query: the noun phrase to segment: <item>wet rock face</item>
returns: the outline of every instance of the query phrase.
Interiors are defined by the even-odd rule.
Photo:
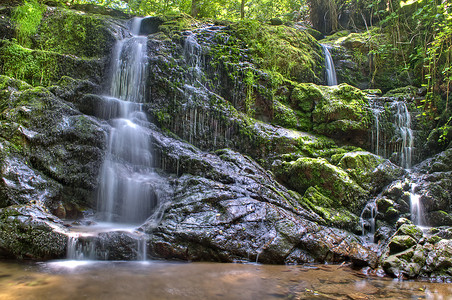
[[[82,115],[70,105],[43,88],[33,88],[22,82],[5,77],[0,77],[1,84],[0,89],[1,117],[0,150],[2,158],[1,167],[0,198],[3,205],[18,204],[24,204],[35,200],[52,208],[58,200],[68,203],[74,202],[85,206],[89,201],[89,192],[95,189],[97,182],[98,171],[102,162],[106,136],[99,123],[92,118]]]
[[[329,228],[316,224],[320,219],[317,215],[306,210],[297,202],[300,197],[286,189],[273,180],[271,175],[250,159],[230,150],[220,150],[212,154],[203,153],[168,138],[156,136],[156,142],[170,158],[179,160],[180,172],[185,174],[171,181],[174,192],[171,202],[168,202],[163,218],[159,225],[145,223],[143,227],[151,236],[150,244],[151,254],[160,257],[190,260],[227,261],[256,261],[268,263],[338,262],[350,256],[350,245],[357,242],[357,238],[342,230]]]
[[[34,205],[30,206],[11,206],[7,208],[0,209],[0,257],[9,258],[43,259],[62,258],[66,253],[66,246],[67,238],[65,234],[66,231],[59,219],[52,215],[39,205]]]

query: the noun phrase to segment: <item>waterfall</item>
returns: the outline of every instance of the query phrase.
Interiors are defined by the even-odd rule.
[[[407,169],[411,169],[412,159],[412,152],[414,144],[413,133],[411,127],[411,117],[406,105],[404,101],[396,101],[395,104],[397,108],[396,121],[396,127],[399,132],[402,139],[400,149],[400,156],[401,166]]]
[[[371,104],[371,109],[373,116],[373,126],[371,130],[371,148],[374,153],[385,158],[389,158],[400,166],[408,170],[411,168],[414,148],[414,136],[411,121],[411,116],[406,104],[404,101],[394,101],[394,99],[386,97],[373,98],[369,97]],[[381,102],[386,102],[390,104],[383,106]]]
[[[389,97],[378,97],[368,96],[373,114],[374,118],[374,125],[371,132],[372,142],[372,149],[375,154],[388,158],[395,162],[409,172],[409,181],[411,182],[410,199],[410,206],[411,220],[415,225],[422,226],[426,224],[423,213],[423,209],[421,201],[421,195],[416,193],[417,183],[420,179],[417,176],[411,169],[413,162],[414,140],[414,134],[412,128],[411,116],[405,101]]]
[[[149,123],[145,114],[142,110],[142,103],[145,99],[146,89],[147,51],[147,36],[139,36],[142,18],[134,18],[131,25],[132,36],[118,41],[113,50],[110,85],[107,90],[108,95],[104,97],[106,103],[102,106],[100,114],[107,119],[112,127],[108,137],[107,154],[100,173],[100,182],[98,192],[98,211],[102,220],[110,222],[134,223],[139,224],[152,214],[152,210],[157,206],[159,198],[154,186],[157,176],[153,170],[153,152],[151,148],[151,142],[146,128]]]
[[[373,101],[371,104],[372,116],[373,114],[374,120],[373,125],[371,130],[372,144],[372,152],[376,154],[384,157],[386,155],[384,149],[381,152],[380,148],[380,141],[381,137],[380,126],[380,116],[381,114],[384,110],[384,108],[380,107],[377,103]]]
[[[326,81],[328,86],[332,86],[337,85],[336,70],[335,72],[334,62],[327,46],[323,44],[321,44],[325,57],[326,78]]]
[[[85,242],[83,243],[79,241],[80,234],[76,233],[72,234],[68,237],[68,242],[66,254],[66,258],[70,260],[93,260],[97,258],[95,246],[94,242]]]
[[[374,236],[376,228],[376,217],[378,213],[376,201],[381,195],[380,195],[368,202],[364,208],[360,216],[360,223],[362,231],[362,235],[368,243],[373,243],[374,241]]]
[[[426,224],[424,220],[422,204],[421,205],[420,199],[421,195],[417,194],[416,191],[417,184],[416,183],[412,183],[410,193],[410,208],[411,220],[414,224],[418,226],[422,226]]]

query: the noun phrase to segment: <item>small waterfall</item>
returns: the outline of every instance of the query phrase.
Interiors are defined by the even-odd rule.
[[[147,259],[147,239],[145,234],[142,235],[142,236],[137,239],[137,260],[144,261],[148,260]]]
[[[400,160],[401,166],[407,169],[411,169],[412,159],[412,152],[414,145],[413,133],[411,127],[411,117],[406,105],[405,101],[396,101],[395,104],[397,108],[396,121],[396,127],[399,132],[402,139],[400,149]]]
[[[328,86],[332,86],[337,85],[337,80],[336,73],[333,60],[327,45],[321,44],[325,57],[326,78],[326,81]]]
[[[198,42],[195,35],[191,32],[187,32],[189,34],[185,40],[184,45],[184,54],[187,65],[191,68],[192,76],[193,76],[192,81],[201,77],[202,73],[201,67],[202,63],[201,59],[202,49],[201,45]]]
[[[410,208],[411,220],[415,225],[420,226],[425,226],[426,224],[424,217],[423,208],[422,204],[420,200],[421,199],[421,195],[417,193],[416,189],[418,185],[418,184],[414,182],[411,184],[410,195]]]
[[[386,110],[376,101],[375,101],[374,97],[368,96],[369,101],[371,105],[371,109],[373,117],[373,125],[371,129],[371,142],[372,152],[379,156],[386,157],[386,148],[385,150],[386,143],[383,143],[384,147],[382,150],[380,146],[382,142],[382,135],[380,125],[380,120],[382,113]]]
[[[110,251],[111,245],[110,237],[131,241],[136,241],[135,247],[127,247],[133,257],[139,260],[147,260],[147,234],[135,230],[137,224],[142,224],[147,218],[162,217],[163,204],[161,200],[166,188],[166,181],[157,174],[154,169],[154,153],[149,131],[150,124],[144,111],[143,104],[146,99],[146,77],[148,60],[147,53],[147,36],[139,36],[142,18],[134,18],[130,24],[131,36],[117,41],[112,53],[112,59],[110,69],[110,78],[106,92],[98,108],[97,116],[109,122],[109,132],[106,156],[100,171],[97,198],[98,211],[97,218],[108,223],[100,223],[86,227],[82,227],[69,235],[67,247],[67,258],[74,260],[104,260],[117,257]],[[119,233],[110,234],[115,231]]]
[[[131,25],[132,37],[118,41],[113,51],[110,86],[102,110],[99,114],[108,119],[112,127],[109,136],[106,158],[101,170],[100,181],[98,193],[98,209],[102,220],[110,222],[137,223],[142,222],[151,215],[153,208],[157,207],[158,195],[153,184],[157,178],[153,170],[153,153],[149,136],[145,127],[149,123],[140,103],[144,102],[146,90],[147,50],[147,37],[139,35],[142,18],[134,18]]]
[[[368,243],[372,243],[374,242],[374,238],[376,227],[376,217],[378,213],[376,201],[379,198],[377,197],[373,199],[367,203],[362,212],[360,216],[360,223],[362,230],[362,235]]]
[[[371,133],[371,141],[373,153],[386,158],[390,158],[394,162],[407,170],[411,169],[413,157],[414,145],[414,136],[411,121],[411,116],[406,104],[404,101],[394,101],[394,99],[386,97],[368,97],[371,104],[371,109],[374,118]],[[382,106],[386,101],[389,105]],[[392,154],[398,154],[395,156]]]
[[[93,260],[97,259],[97,255],[95,245],[95,243],[91,242],[80,242],[79,238],[81,234],[71,234],[68,238],[68,242],[67,249],[66,258],[70,260]]]

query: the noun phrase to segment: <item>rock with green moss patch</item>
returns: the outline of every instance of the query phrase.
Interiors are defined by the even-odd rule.
[[[3,188],[0,196],[5,204],[26,203],[32,200],[37,201],[50,207],[63,196],[66,202],[75,201],[82,205],[87,205],[91,200],[90,193],[96,188],[98,174],[103,158],[106,140],[106,135],[99,123],[92,118],[85,116],[44,88],[40,87],[33,88],[17,80],[10,79],[6,77],[0,77],[0,82],[4,83],[0,92],[0,103],[2,103],[0,137],[5,155],[2,167]],[[12,169],[24,174],[18,176],[13,175]],[[42,195],[32,199],[38,191]]]
[[[49,8],[46,12],[39,27],[35,41],[36,48],[67,55],[72,55],[83,58],[100,58],[110,54],[113,45],[115,41],[113,30],[117,31],[122,26],[121,21],[117,19],[113,20],[108,17],[61,8]]]
[[[35,86],[42,85],[46,86],[59,81],[62,76],[66,75],[81,79],[88,79],[99,84],[103,75],[104,67],[105,62],[101,59],[95,58],[81,58],[44,50],[37,50],[25,48],[18,44],[11,42],[0,42],[0,63],[3,73],[7,76],[23,80]]]
[[[388,246],[390,250],[390,253],[397,253],[405,250],[415,245],[417,241],[410,236],[408,235],[395,235],[391,240]]]
[[[323,99],[315,107],[312,114],[314,125],[314,131],[321,134],[352,144],[360,146],[364,146],[368,144],[367,133],[371,117],[371,113],[367,106],[367,100],[364,95],[360,90],[345,84],[336,87],[328,88],[323,88]]]
[[[305,83],[301,83],[296,85],[292,92],[290,96],[290,100],[293,106],[299,110],[305,112],[312,112],[316,104],[323,100],[323,95],[321,91],[315,84]]]
[[[415,225],[411,224],[403,224],[398,230],[396,234],[399,235],[406,235],[410,236],[415,239],[416,242],[420,242],[418,241],[423,237],[423,233],[421,229]]]
[[[11,206],[7,208],[0,209],[0,256],[8,258],[31,259],[39,260],[61,258],[65,256],[66,252],[67,236],[65,235],[66,230],[59,219],[52,215],[39,205],[24,206]]]
[[[345,171],[327,162],[327,160],[319,158],[300,158],[295,161],[285,162],[282,165],[275,168],[274,172],[279,180],[303,195],[309,187],[313,186],[325,196],[335,200],[335,207],[345,207],[356,214],[365,200],[366,192],[357,184],[350,177]]]
[[[324,195],[314,186],[310,186],[306,191],[300,201],[301,204],[308,209],[312,210],[320,216],[325,224],[338,228],[348,230],[355,233],[360,233],[362,229],[358,226],[359,220],[358,216],[350,212],[345,208],[341,207],[337,202]]]

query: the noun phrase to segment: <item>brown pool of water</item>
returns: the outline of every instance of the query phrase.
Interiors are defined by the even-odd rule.
[[[16,262],[0,261],[0,299],[132,299],[182,299],[186,300],[215,299],[452,299],[452,284],[415,281],[402,281],[374,276],[367,276],[344,265],[288,266],[274,265],[202,263],[175,263],[155,261],[143,262],[110,262],[56,261],[52,262],[20,264]]]

